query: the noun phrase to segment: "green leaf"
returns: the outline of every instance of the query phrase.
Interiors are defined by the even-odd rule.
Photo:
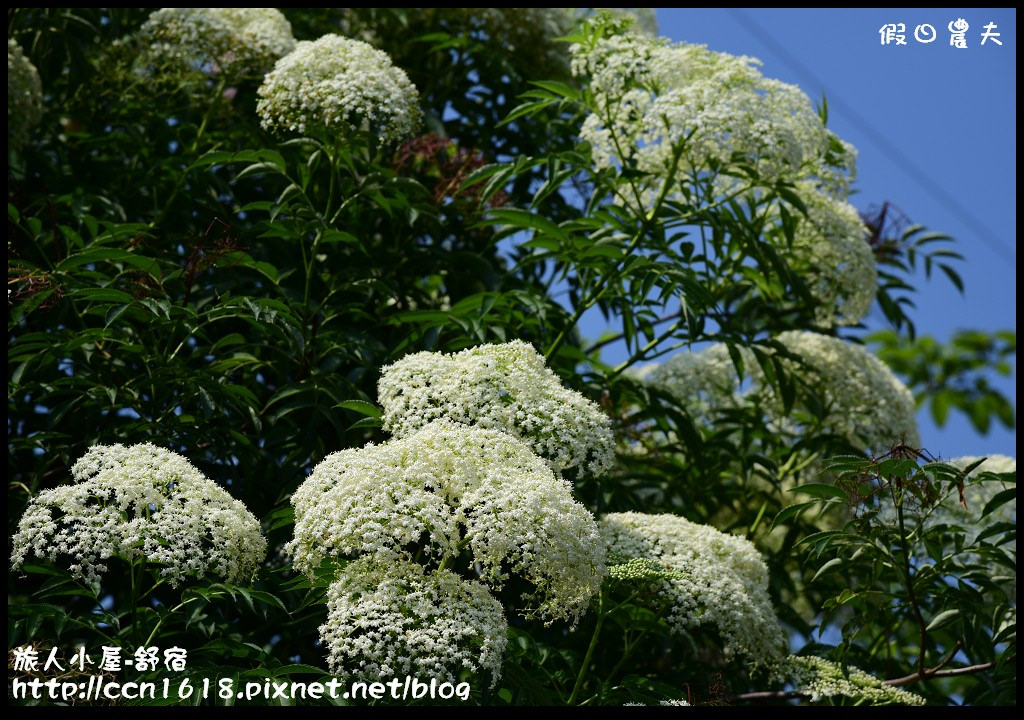
[[[255,163],[284,174],[286,168],[286,164],[282,155],[278,151],[267,149],[259,150],[245,150],[237,152],[223,151],[208,152],[193,163],[192,168],[199,168],[211,166],[238,163]]]
[[[330,674],[326,671],[311,665],[299,664],[289,664],[271,671],[271,677],[277,677],[300,674],[308,674],[320,676],[325,676]]]
[[[845,559],[837,557],[830,560],[823,565],[815,574],[811,580],[812,583],[816,581],[819,577],[840,567],[845,563]]]
[[[92,247],[67,258],[57,265],[56,270],[64,272],[88,264],[104,261],[124,263],[140,269],[158,278],[160,272],[159,263],[154,259],[116,248],[104,247]]]
[[[382,418],[382,410],[372,403],[361,400],[347,400],[341,402],[334,406],[336,408],[341,408],[350,410],[372,418]]]
[[[958,617],[961,611],[958,609],[951,609],[942,612],[935,616],[927,626],[925,631],[932,631],[950,623]]]
[[[810,507],[815,505],[816,501],[809,501],[788,506],[775,515],[769,531],[774,530],[775,528],[791,518],[797,517],[805,510]]]
[[[489,216],[495,224],[501,224],[523,229],[531,229],[539,231],[558,239],[562,242],[567,242],[567,236],[563,229],[555,223],[540,215],[516,208],[504,208],[490,211]]]
[[[789,492],[804,494],[824,500],[835,499],[846,501],[848,497],[845,491],[832,485],[813,483],[794,488]]]
[[[842,531],[832,530],[813,533],[801,539],[797,544],[799,545],[815,543],[821,543],[822,548],[828,545],[832,539],[847,535]]]
[[[134,299],[131,295],[123,291],[110,288],[86,288],[73,291],[69,294],[73,297],[91,302],[131,303]]]
[[[271,605],[278,608],[288,614],[288,611],[281,599],[271,593],[262,590],[250,589],[249,593],[253,599],[268,605]]]
[[[379,428],[383,426],[382,420],[380,418],[372,417],[366,417],[354,423],[348,428],[349,430],[367,428]]]
[[[579,99],[580,95],[580,90],[565,83],[557,81],[533,81],[530,83],[569,100],[575,101]]]
[[[983,518],[990,514],[1001,506],[1016,499],[1016,487],[1012,487],[999,492],[986,503],[981,516]]]

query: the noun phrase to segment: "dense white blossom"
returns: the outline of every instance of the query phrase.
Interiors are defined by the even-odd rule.
[[[679,352],[664,363],[654,366],[644,377],[647,383],[669,394],[697,421],[707,423],[723,410],[737,406],[742,400],[740,379],[727,346],[723,343],[716,343],[698,351]],[[751,353],[744,348],[736,346],[746,370],[755,360]]]
[[[815,302],[815,317],[818,324],[824,327],[856,324],[867,314],[877,294],[877,271],[874,254],[867,240],[867,230],[857,210],[846,201],[820,191],[809,180],[797,183],[797,194],[807,208],[807,216],[798,220],[789,257],[790,263],[800,274]]]
[[[271,68],[276,60],[293,50],[295,42],[289,21],[277,10],[270,8],[163,8],[151,14],[140,30],[140,39],[146,46],[146,59],[156,65],[175,66],[181,71],[225,72],[232,76],[247,74],[261,75]]]
[[[96,581],[107,569],[107,559],[117,556],[129,560],[143,559],[161,567],[161,573],[175,586],[188,576],[201,577],[212,572],[229,581],[246,581],[263,560],[267,549],[258,521],[241,503],[201,473],[183,456],[150,444],[93,446],[71,469],[76,483],[46,490],[34,497],[27,507],[13,539],[12,566],[17,569],[31,555],[54,562],[71,557],[70,571],[81,580]]]
[[[460,670],[490,673],[492,688],[500,674],[508,628],[502,606],[482,583],[461,578],[449,570],[425,571],[422,566],[406,562],[384,564],[370,559],[351,563],[344,568],[327,592],[328,621],[319,629],[327,650],[330,670],[344,680],[383,681],[402,676],[436,679],[441,682],[458,682]]]
[[[765,426],[787,433],[805,434],[809,429],[838,435],[857,447],[877,450],[889,447],[899,439],[913,447],[919,443],[914,399],[910,391],[887,366],[862,345],[808,331],[787,331],[775,338],[801,361],[779,358],[785,369],[819,395],[823,403],[824,416],[816,419],[804,404],[798,401],[792,414],[786,415],[782,403],[749,349],[738,348],[749,384],[742,384],[725,344],[715,344],[697,352],[679,353],[647,374],[647,381],[669,393],[700,422],[710,422],[717,412],[737,407],[746,402],[757,402],[765,414]]]
[[[586,80],[591,111],[584,120],[579,136],[589,144],[595,167],[640,171],[629,178],[634,190],[622,190],[619,200],[644,214],[661,194],[674,199],[683,182],[690,186],[685,202],[715,202],[749,188],[750,182],[737,165],[756,168],[762,182],[786,181],[797,184],[799,196],[808,208],[808,217],[800,219],[791,245],[782,231],[768,232],[766,237],[806,282],[814,299],[816,322],[822,326],[857,324],[869,309],[877,291],[876,267],[864,226],[854,208],[846,201],[855,172],[856,150],[827,130],[808,98],[798,87],[761,76],[755,59],[710,51],[705,47],[626,33],[609,33],[597,23],[573,49],[573,72]],[[764,220],[769,231],[778,227],[779,209],[771,206]],[[736,200],[756,204],[760,191]],[[700,189],[709,178],[711,191]]]
[[[752,58],[710,51],[703,46],[682,43],[676,44],[638,34],[614,34],[572,46],[572,68],[575,75],[586,78],[596,109],[585,119],[580,137],[590,143],[597,167],[634,167],[657,178],[668,178],[677,164],[684,173],[734,165],[736,160],[754,165],[765,178],[792,176],[824,155],[828,148],[828,134],[806,95],[798,87],[761,76]]]
[[[893,373],[888,367],[864,346],[833,337],[805,331],[789,331],[778,335],[778,341],[803,361],[799,365],[789,360],[782,361],[793,374],[806,382],[819,393],[824,401],[825,415],[822,421],[823,428],[841,436],[854,445],[877,450],[887,448],[899,441],[915,447],[920,443],[916,420],[916,407],[912,393]]]
[[[384,428],[401,438],[439,417],[477,427],[499,429],[521,438],[556,471],[583,465],[594,475],[604,474],[611,466],[613,445],[610,420],[596,404],[574,391],[564,388],[556,375],[546,365],[543,357],[528,343],[517,340],[499,345],[483,345],[452,354],[421,352],[410,355],[383,369],[378,386],[379,399],[384,409]]]
[[[593,515],[572,498],[571,487],[519,440],[500,431],[438,420],[402,438],[332,454],[319,464],[292,497],[295,513],[295,537],[290,546],[297,568],[312,573],[324,558],[370,557],[383,564],[414,559],[414,555],[444,563],[455,560],[463,549],[468,550],[482,580],[494,587],[501,587],[511,574],[526,578],[534,587],[532,613],[550,618],[578,619],[600,587],[604,572],[604,552]]]
[[[43,104],[41,82],[37,69],[25,55],[17,41],[9,38],[8,45],[8,142],[10,147],[17,149],[24,145],[28,138],[30,132],[39,122],[42,116]]]
[[[264,127],[270,130],[303,133],[319,130],[344,137],[362,130],[370,131],[384,143],[396,142],[411,135],[420,122],[419,95],[404,71],[394,65],[387,54],[364,42],[335,35],[326,35],[315,41],[299,43],[293,52],[279,60],[260,88],[257,112]]]
[[[768,570],[760,554],[750,541],[670,514],[652,515],[634,512],[608,514],[601,518],[600,525],[611,566],[632,566],[633,570],[621,576],[638,583],[647,580],[657,583],[660,594],[669,605],[667,620],[674,633],[702,626],[713,626],[723,638],[726,655],[741,655],[753,662],[770,664],[780,660],[786,641],[768,596]],[[667,576],[659,578],[653,570],[653,562],[661,565]]]
[[[800,173],[799,179],[814,184],[818,190],[837,198],[849,198],[853,183],[857,177],[857,164],[858,152],[855,146],[839,137],[831,131],[827,131],[829,142],[829,149],[826,155]]]
[[[846,666],[814,656],[789,656],[783,663],[783,674],[791,680],[795,691],[806,694],[812,702],[828,699],[845,698],[861,704],[878,705],[925,705],[923,697],[899,688],[887,685],[873,676],[853,666]]]

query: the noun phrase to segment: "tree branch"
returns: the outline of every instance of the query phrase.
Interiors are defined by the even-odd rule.
[[[790,691],[761,691],[745,693],[736,695],[729,699],[729,702],[754,701],[780,699],[789,699],[806,696],[807,693],[799,691],[794,690]]]
[[[890,686],[901,686],[927,679],[973,674],[986,671],[994,668],[998,664],[994,661],[960,668],[954,668],[930,671],[923,674],[919,673],[915,673],[904,677],[887,680],[883,683]]]
[[[942,664],[933,669],[915,673],[903,677],[890,679],[882,681],[884,685],[898,687],[929,679],[975,674],[993,669],[997,665],[996,661],[957,668],[941,669],[959,649],[958,645],[954,651]],[[727,702],[761,701],[791,699],[801,697],[806,697],[808,693],[798,690],[781,690],[779,691],[758,691],[739,694],[730,698]],[[1015,655],[1008,660],[1015,662]]]

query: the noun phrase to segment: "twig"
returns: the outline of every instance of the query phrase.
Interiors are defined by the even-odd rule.
[[[903,677],[884,680],[883,685],[898,687],[929,679],[975,674],[993,669],[997,665],[996,661],[958,668],[941,669],[960,648],[957,645],[943,663],[936,667],[923,673],[917,672]],[[807,692],[796,690],[784,690],[780,691],[759,691],[739,694],[730,698],[728,702],[758,701],[790,699],[808,696]],[[1014,655],[1009,661],[1015,661]]]
[[[923,675],[919,673],[915,673],[901,678],[897,678],[884,681],[884,684],[897,687],[913,683],[921,680],[944,677],[948,677],[973,674],[992,669],[998,664],[994,661],[960,668],[954,668],[931,671]]]

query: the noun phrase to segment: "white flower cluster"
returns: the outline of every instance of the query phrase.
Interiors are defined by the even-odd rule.
[[[404,675],[435,678],[441,681],[457,682],[459,670],[491,673],[493,687],[500,675],[508,628],[502,606],[480,582],[463,579],[448,570],[425,571],[420,565],[404,562],[385,565],[374,561],[361,560],[347,565],[327,592],[328,617],[320,632],[329,652],[328,661],[332,672],[345,679],[354,675],[365,681],[379,681]]]
[[[864,347],[833,337],[805,331],[787,331],[777,337],[778,341],[802,360],[802,365],[786,358],[781,361],[787,370],[815,390],[824,401],[825,415],[820,420],[820,432],[828,432],[842,437],[855,446],[870,449],[887,448],[900,439],[913,447],[919,443],[915,402],[910,391],[889,368]],[[669,392],[697,421],[708,422],[717,411],[737,407],[747,397],[759,400],[769,414],[765,423],[792,432],[804,432],[811,421],[807,408],[798,402],[793,415],[785,418],[781,398],[776,397],[750,350],[739,348],[750,387],[744,389],[725,345],[719,343],[697,352],[681,352],[649,373],[648,382]]]
[[[71,469],[76,484],[45,490],[31,500],[13,538],[12,567],[19,568],[30,554],[56,563],[59,558],[71,556],[70,572],[84,581],[97,581],[106,570],[108,558],[140,559],[162,566],[161,573],[175,586],[188,576],[200,577],[213,572],[230,582],[246,580],[263,561],[267,547],[256,518],[242,504],[201,473],[182,456],[150,444],[93,446]]]
[[[10,147],[17,149],[21,147],[27,142],[30,131],[41,121],[43,110],[43,101],[41,83],[37,69],[25,55],[17,41],[9,38],[8,45],[8,142]]]
[[[654,366],[645,377],[646,382],[669,394],[698,422],[708,423],[722,410],[737,406],[742,400],[741,388],[736,368],[725,343],[717,343],[699,351],[688,351],[678,353],[664,363]],[[747,374],[756,360],[749,350],[738,346]]]
[[[500,346],[486,346],[450,356],[421,352],[384,369],[379,387],[386,428],[396,436],[387,442],[334,453],[325,458],[292,496],[295,518],[294,539],[286,546],[297,568],[312,576],[327,558],[347,564],[328,594],[329,620],[320,630],[335,670],[349,668],[362,678],[375,679],[414,669],[435,675],[461,668],[499,670],[507,629],[500,604],[488,592],[501,590],[513,575],[533,587],[524,594],[526,615],[577,622],[601,587],[605,572],[605,551],[594,516],[572,497],[572,486],[552,469],[573,466],[592,456],[591,466],[599,470],[610,461],[611,441],[608,421],[582,397],[563,389],[530,345],[518,342]],[[472,583],[461,579],[453,569],[474,575]],[[569,446],[590,441],[581,450]]]
[[[320,629],[334,669],[360,661],[359,677],[373,679],[418,668],[434,674],[462,668],[499,670],[506,629],[500,604],[488,594],[516,576],[533,586],[525,598],[528,615],[577,622],[599,590],[605,573],[605,550],[593,515],[572,497],[572,487],[551,468],[571,467],[591,458],[591,467],[600,471],[610,461],[611,435],[608,421],[582,397],[564,389],[530,345],[518,342],[500,346],[485,346],[450,356],[425,352],[411,356],[384,370],[379,387],[385,427],[396,436],[389,441],[329,454],[292,496],[296,532],[288,547],[298,568],[312,575],[326,558],[349,563],[329,592],[329,621]],[[473,571],[477,580],[464,582],[448,568]]]
[[[688,701],[681,699],[673,699],[671,700],[663,700],[659,701],[658,706],[691,706]],[[644,703],[633,702],[623,703],[623,707],[643,707],[648,706]]]
[[[821,191],[810,181],[799,181],[797,185],[797,194],[807,208],[807,216],[799,220],[793,239],[790,262],[801,275],[815,301],[815,320],[821,326],[857,324],[869,311],[877,293],[877,268],[873,251],[867,240],[867,230],[857,210],[846,200]]]
[[[593,475],[600,475],[610,469],[614,444],[609,418],[595,404],[576,392],[565,388],[530,344],[517,340],[499,345],[483,345],[452,354],[423,352],[410,355],[383,369],[378,387],[385,428],[400,438],[439,418],[478,427],[499,429],[522,439],[556,471],[584,465]]]
[[[763,559],[752,543],[741,537],[730,535],[670,514],[655,515],[628,512],[605,515],[599,522],[610,562],[624,564],[635,558],[658,563],[671,574],[660,582],[659,592],[670,605],[668,621],[674,633],[701,626],[714,626],[723,638],[725,654],[743,656],[754,662],[770,664],[780,661],[786,641],[768,595],[768,571]],[[635,581],[643,581],[641,566],[634,565],[639,571]]]
[[[371,131],[382,143],[393,143],[411,135],[420,121],[419,94],[403,70],[394,66],[389,56],[364,42],[335,35],[326,35],[315,41],[299,43],[293,52],[279,60],[260,88],[257,109],[262,125],[269,130],[305,133],[319,129],[344,136],[363,130]]]
[[[814,656],[789,656],[782,665],[782,672],[792,681],[794,690],[807,695],[812,702],[841,697],[871,705],[925,705],[925,699],[919,695],[888,685],[871,675],[853,666],[846,666]]]
[[[626,166],[665,178],[673,169],[677,152],[684,147],[684,173],[733,165],[737,159],[757,167],[761,174],[771,179],[793,175],[828,152],[828,135],[806,95],[798,87],[762,77],[754,59],[710,51],[702,45],[676,44],[637,34],[619,34],[571,47],[573,74],[587,77],[596,109],[585,121],[580,136],[591,144],[598,167]]]
[[[883,362],[862,345],[847,342],[841,339],[805,331],[787,331],[776,338],[791,352],[801,358],[803,364],[799,366],[788,360],[782,361],[794,374],[801,377],[819,392],[825,401],[826,414],[822,427],[847,439],[851,444],[872,449],[889,448],[898,440],[916,448],[920,442],[916,420],[916,406],[912,393]]]
[[[492,587],[500,588],[512,573],[526,579],[536,588],[537,616],[575,620],[587,609],[591,598],[599,589],[604,573],[604,552],[593,515],[572,498],[570,485],[558,476],[522,442],[498,430],[437,421],[405,437],[332,454],[323,460],[292,497],[296,520],[295,537],[289,547],[299,569],[312,574],[325,557],[368,557],[381,564],[412,560],[415,555],[446,563],[456,560],[462,550],[467,549],[480,577]]]
[[[649,205],[663,192],[675,197],[677,188],[663,186],[670,180],[677,184],[714,173],[716,192],[722,196],[739,190],[742,183],[734,173],[723,173],[738,164],[755,168],[763,182],[787,181],[798,185],[797,193],[809,210],[806,219],[790,207],[791,213],[799,218],[792,247],[782,229],[779,207],[766,208],[766,239],[787,255],[793,268],[803,275],[814,298],[816,322],[823,326],[857,324],[868,311],[877,291],[877,270],[864,225],[847,199],[855,168],[856,151],[825,128],[809,99],[798,87],[763,77],[752,58],[710,51],[701,45],[675,44],[637,34],[607,34],[607,29],[572,48],[574,74],[587,78],[593,108],[581,127],[580,138],[589,143],[596,167],[639,170],[642,203]],[[621,197],[622,202],[636,206],[637,197]]]
[[[175,67],[180,71],[223,72],[232,77],[243,75],[261,75],[271,68],[276,60],[292,51],[295,45],[290,23],[278,10],[270,8],[163,8],[152,13],[139,31],[141,41],[147,45],[146,59],[154,64]]]

